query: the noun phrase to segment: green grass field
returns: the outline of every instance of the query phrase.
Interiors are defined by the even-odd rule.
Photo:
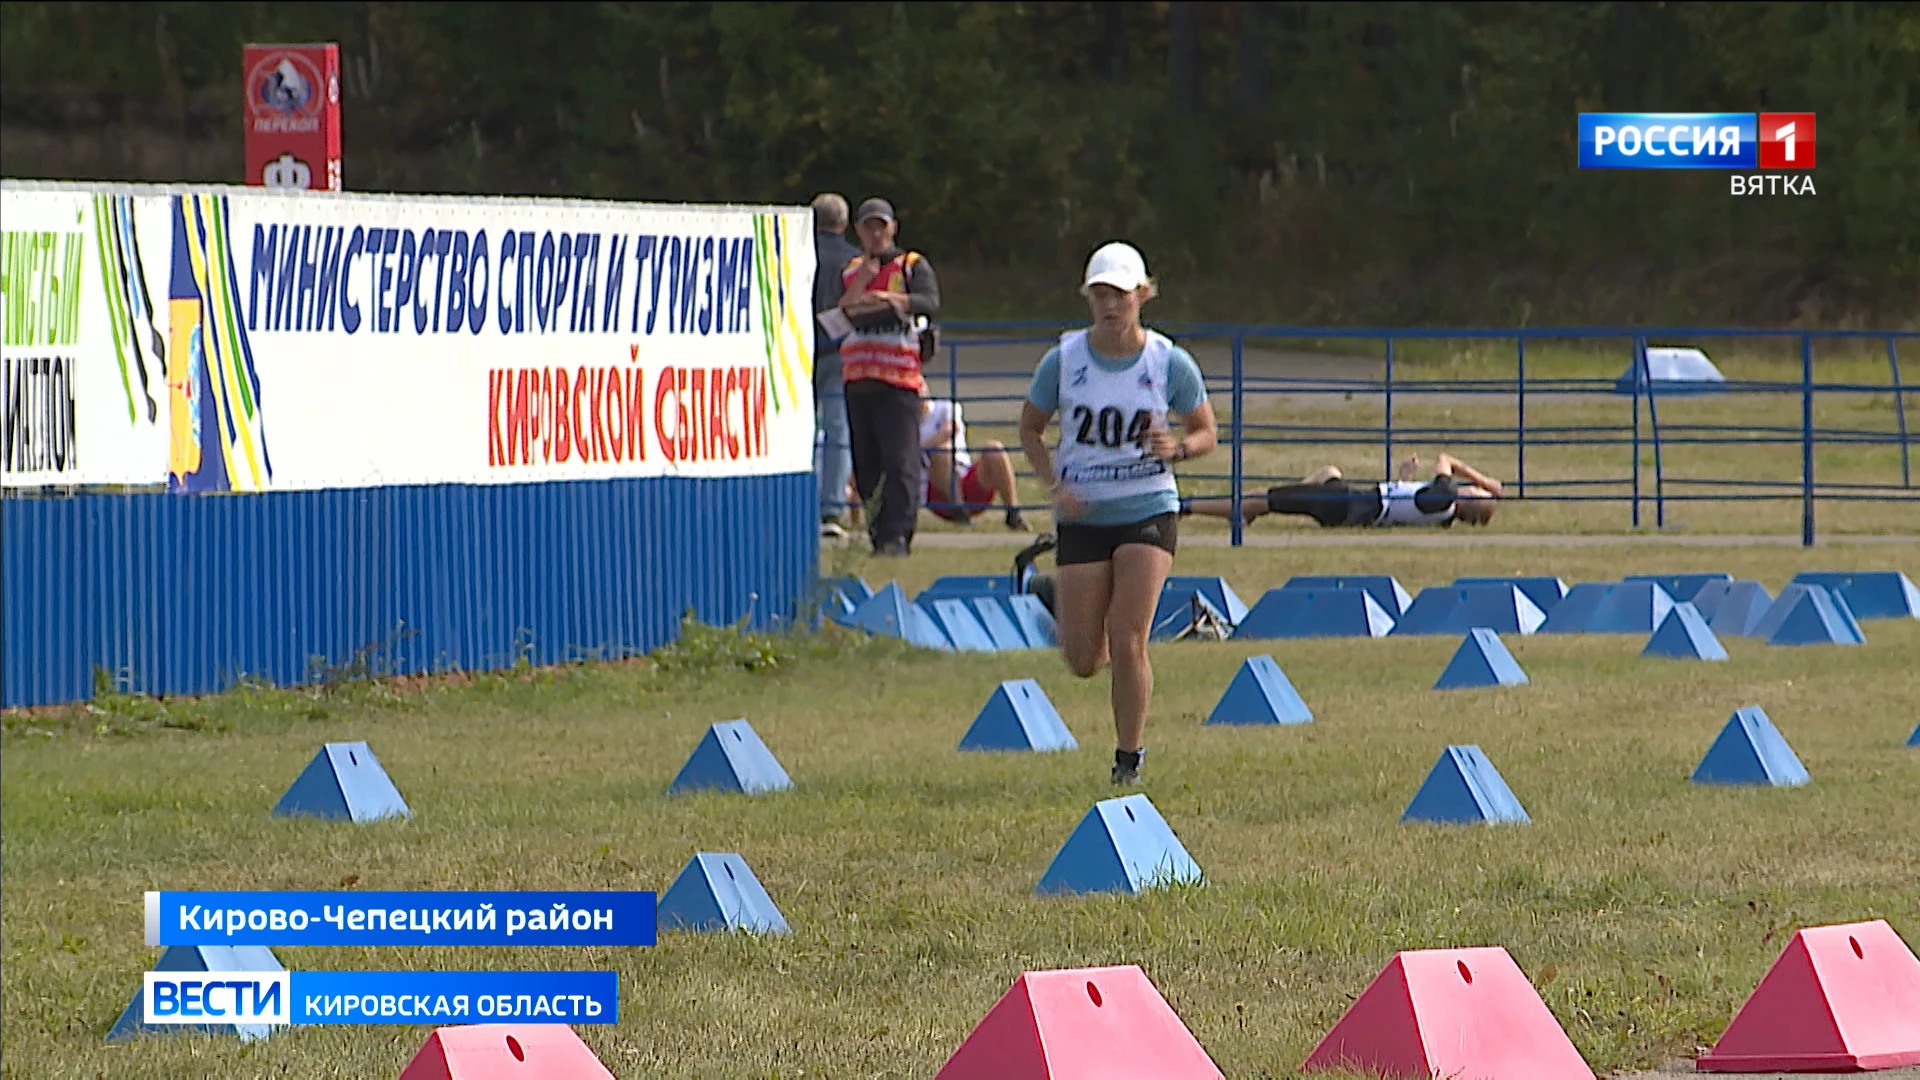
[[[794,927],[790,938],[670,934],[654,949],[278,949],[297,969],[617,969],[623,1022],[578,1029],[618,1077],[929,1077],[1022,969],[1139,963],[1229,1077],[1287,1077],[1396,949],[1498,944],[1511,951],[1579,1049],[1601,1074],[1687,1057],[1712,1042],[1797,926],[1880,918],[1920,944],[1920,754],[1901,745],[1920,715],[1920,621],[1871,621],[1865,647],[1779,648],[1736,639],[1724,664],[1641,659],[1639,637],[1510,637],[1530,686],[1443,694],[1429,689],[1456,643],[1450,638],[1156,645],[1157,682],[1144,788],[1210,878],[1207,886],[1130,898],[1036,899],[1032,886],[1091,803],[1112,795],[1105,679],[1075,681],[1053,653],[933,654],[840,634],[762,638],[702,629],[647,661],[302,692],[250,691],[167,705],[108,697],[90,708],[7,716],[0,770],[0,922],[6,1075],[29,1078],[394,1077],[428,1032],[420,1026],[292,1028],[254,1046],[184,1035],[109,1047],[101,1039],[158,954],[140,943],[145,889],[665,889],[695,850],[741,852]],[[1911,547],[1502,547],[1183,550],[1179,572],[1225,575],[1248,602],[1294,573],[1393,572],[1410,590],[1470,573],[1554,573],[1571,582],[1639,573],[1722,569],[1778,588],[1800,568],[1915,569]],[[268,809],[323,741],[368,739],[416,812],[413,821],[357,827],[270,819]],[[1482,745],[1533,817],[1533,825],[1491,828],[1400,826],[1397,818],[1444,745]],[[796,780],[794,791],[758,798],[664,798],[665,787],[710,722],[748,717]],[[1814,776],[1799,790],[1712,790],[1687,783],[1691,768],[1735,708],[1764,706]],[[963,756],[954,744],[1000,679],[1039,679],[1082,744],[1076,753]],[[1274,654],[1316,715],[1309,726],[1209,730],[1199,723],[1245,656]],[[912,593],[941,573],[1004,572],[1008,549],[925,550],[906,562],[835,561],[877,585],[895,575]]]

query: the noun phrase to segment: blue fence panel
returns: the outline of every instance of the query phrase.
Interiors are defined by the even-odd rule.
[[[1296,442],[1381,446],[1387,475],[1394,473],[1395,443],[1441,439],[1459,447],[1514,447],[1519,461],[1512,497],[1534,501],[1627,503],[1632,527],[1639,528],[1643,502],[1652,501],[1656,526],[1665,527],[1667,502],[1769,499],[1801,503],[1803,544],[1814,543],[1814,506],[1821,500],[1914,502],[1906,397],[1897,344],[1920,339],[1920,332],[1873,330],[1800,331],[1678,327],[1658,328],[1595,327],[1429,330],[1364,327],[1303,327],[1189,323],[1158,327],[1183,342],[1221,341],[1230,348],[1231,372],[1207,375],[1209,391],[1231,394],[1233,416],[1221,429],[1231,459],[1226,472],[1183,470],[1183,480],[1225,482],[1235,500],[1275,479],[1247,475],[1244,446]],[[1795,395],[1802,405],[1797,426],[1662,424],[1659,401],[1690,390],[1652,382],[1645,346],[1651,340],[1755,338],[1800,346],[1801,378],[1778,382],[1730,379],[1712,385],[1722,395]],[[1383,378],[1295,377],[1247,374],[1243,354],[1248,339],[1371,339],[1383,342]],[[936,375],[957,399],[967,402],[1018,402],[1019,395],[966,394],[962,380],[1025,377],[1030,370],[960,372],[962,349],[994,346],[1033,345],[1035,358],[1069,324],[1060,321],[950,322],[947,370]],[[1800,446],[1802,475],[1770,481],[1668,475],[1665,450],[1674,445],[1735,444]],[[1515,374],[1512,379],[1405,379],[1397,342],[1430,341],[1513,341]],[[1372,393],[1381,395],[1385,414],[1377,427],[1252,422],[1242,417],[1248,395],[1278,392],[1306,395]],[[1512,428],[1411,427],[1395,418],[1396,403],[1434,393],[1512,396],[1517,414]],[[1527,344],[1542,339],[1616,342],[1622,345],[1628,374],[1621,378],[1529,378]],[[1897,445],[1900,455],[1899,483],[1819,483],[1814,473],[1814,448],[1824,445]],[[1627,472],[1615,478],[1543,479],[1528,472],[1529,450],[1568,446],[1628,448],[1632,454]],[[1819,382],[1814,375],[1817,342],[1885,343],[1890,383]],[[1631,412],[1616,426],[1542,426],[1529,422],[1530,398],[1617,393]],[[1818,427],[1813,406],[1819,395],[1882,394],[1892,392],[1894,430]],[[1744,487],[1744,493],[1672,492],[1670,485]],[[1642,445],[1652,450],[1652,491],[1642,491]],[[1233,546],[1244,542],[1237,522],[1229,533]],[[1598,495],[1581,490],[1597,487],[1624,489]]]
[[[130,691],[167,695],[215,692],[248,675],[287,685],[312,681],[328,668],[395,674],[499,668],[521,659],[542,664],[645,651],[671,640],[688,609],[704,622],[770,627],[799,615],[817,574],[816,488],[811,473],[736,479],[657,479],[511,485],[393,487],[220,496],[112,495],[6,499],[0,509],[5,648],[0,661],[0,703],[8,707],[76,701],[90,697],[96,667]]]

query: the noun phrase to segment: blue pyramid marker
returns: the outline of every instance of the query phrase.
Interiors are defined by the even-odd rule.
[[[1612,586],[1608,583],[1586,582],[1575,584],[1557,604],[1548,612],[1546,620],[1538,630],[1542,633],[1586,633]]]
[[[1368,590],[1357,588],[1319,588],[1286,587],[1267,590],[1236,628],[1232,637],[1246,639],[1276,639],[1334,637],[1384,637],[1394,629],[1395,622]]]
[[[915,602],[924,604],[936,599],[970,599],[986,596],[1006,596],[1011,588],[1010,578],[1006,575],[947,575],[938,578],[915,598]]]
[[[1845,595],[1840,590],[1828,589],[1828,598],[1837,615],[1840,622],[1855,644],[1865,644],[1866,640],[1862,629]]]
[[[855,607],[874,596],[874,590],[859,575],[849,575],[828,579],[826,585],[846,596]]]
[[[1272,656],[1258,655],[1247,659],[1230,682],[1205,724],[1250,725],[1295,724],[1312,722],[1312,714]]]
[[[1509,584],[1517,588],[1544,613],[1550,614],[1552,610],[1567,594],[1568,588],[1564,581],[1557,577],[1542,576],[1472,577],[1456,577],[1453,586]]]
[[[1833,594],[1820,585],[1788,585],[1754,631],[1772,645],[1863,644],[1864,640],[1850,614],[1843,615]]]
[[[852,616],[861,600],[855,596],[845,579],[823,579],[820,595],[819,611],[824,617],[840,625],[850,625]]]
[[[1466,636],[1434,686],[1436,690],[1525,685],[1529,682],[1528,678],[1495,632],[1485,627],[1474,627]]]
[[[272,817],[307,816],[364,823],[390,817],[411,817],[411,811],[366,742],[326,743],[272,809]]]
[[[851,625],[876,635],[900,638],[923,648],[950,650],[952,645],[945,633],[923,607],[908,601],[898,582],[891,582],[858,606],[851,618]]]
[[[1461,586],[1462,600],[1452,611],[1449,621],[1453,631],[1462,633],[1477,627],[1484,627],[1501,633],[1532,634],[1545,622],[1546,614],[1518,585],[1503,584],[1495,586]]]
[[[1135,893],[1167,885],[1201,883],[1204,875],[1145,794],[1136,794],[1100,801],[1086,815],[1057,854],[1034,890],[1038,894],[1109,892]]]
[[[1681,602],[1674,605],[1656,631],[1650,637],[1641,655],[1709,661],[1726,661],[1728,653],[1691,602]]]
[[[1394,631],[1394,620],[1371,594],[1362,588],[1308,588],[1308,608],[1300,614],[1300,621],[1290,636],[1301,638],[1383,638]]]
[[[1235,625],[1234,639],[1273,639],[1299,636],[1298,629],[1306,610],[1319,590],[1274,588],[1269,590],[1257,599],[1245,618]]]
[[[1906,747],[1920,747],[1920,725],[1916,725],[1915,729],[1909,738],[1906,743]]]
[[[789,776],[747,720],[740,719],[711,725],[668,789],[669,796],[707,789],[750,794],[758,794],[792,788]]]
[[[1793,583],[1821,585],[1840,595],[1859,619],[1920,618],[1920,589],[1901,571],[1868,571],[1843,573],[1823,572],[1802,572],[1793,579]]]
[[[1760,582],[1747,580],[1736,580],[1728,582],[1709,582],[1696,594],[1692,602],[1718,638],[1751,636],[1754,629],[1774,602],[1774,598]]]
[[[696,853],[657,904],[656,931],[686,930],[700,932],[730,930],[779,935],[791,933],[788,924],[743,858],[736,853],[704,853]]]
[[[1403,814],[1401,822],[1423,821],[1445,823],[1530,823],[1530,818],[1497,770],[1477,745],[1447,746]]]
[[[1076,749],[1078,744],[1039,684],[1033,678],[1001,682],[959,743],[959,749],[965,751],[1047,751]]]
[[[1702,617],[1710,623],[1722,602],[1738,582],[1731,580],[1717,580],[1704,583],[1698,591],[1688,600]]]
[[[1651,633],[1663,621],[1673,605],[1673,598],[1660,584],[1643,581],[1625,581],[1610,585],[1588,621],[1585,630],[1590,633]]]
[[[1031,594],[1017,594],[1007,598],[1007,604],[1030,648],[1051,649],[1057,644],[1055,620],[1039,597]]]
[[[1728,785],[1799,786],[1810,782],[1809,774],[1765,712],[1759,706],[1748,706],[1735,711],[1690,777],[1693,783]]]
[[[1394,636],[1430,634],[1463,634],[1476,627],[1485,627],[1501,633],[1533,634],[1546,619],[1545,614],[1515,586],[1503,583],[1495,585],[1433,586],[1422,590],[1398,621],[1392,632]]]
[[[856,607],[855,602],[842,590],[836,588],[828,590],[821,604],[821,611],[824,616],[839,625],[850,626]]]
[[[1149,640],[1158,641],[1173,640],[1193,626],[1201,618],[1211,619],[1216,625],[1233,626],[1232,622],[1203,592],[1192,590],[1177,593],[1167,589],[1162,594],[1153,619]]]
[[[1770,638],[1778,631],[1790,612],[1814,591],[1823,587],[1800,584],[1790,584],[1784,587],[1755,623],[1752,630],[1752,636],[1765,640]]]
[[[1723,572],[1682,574],[1627,575],[1623,580],[1629,582],[1640,581],[1657,583],[1667,591],[1674,602],[1692,601],[1708,583],[1724,583],[1733,581],[1733,575]]]
[[[1199,592],[1230,624],[1236,624],[1247,615],[1248,608],[1224,577],[1216,577],[1172,575],[1163,587],[1163,593]]]
[[[967,603],[957,597],[932,600],[930,610],[934,620],[957,650],[979,652],[997,651],[993,640],[974,614]]]
[[[158,972],[277,972],[286,970],[269,947],[263,946],[174,946],[168,947],[151,970]],[[111,1043],[141,1035],[179,1033],[188,1031],[237,1036],[242,1042],[252,1042],[269,1037],[275,1025],[255,1024],[217,1024],[197,1025],[147,1024],[144,1011],[144,982],[108,1032],[104,1041]]]
[[[1774,602],[1774,598],[1759,581],[1737,581],[1722,599],[1710,621],[1710,626],[1718,636],[1753,636],[1756,628]]]
[[[1382,609],[1397,622],[1412,602],[1412,597],[1392,575],[1296,575],[1283,584],[1282,589],[1308,588],[1317,589],[1360,589],[1368,592]]]
[[[971,607],[997,650],[1026,650],[1029,646],[1011,616],[1006,597],[980,596],[971,598]]]
[[[1449,632],[1449,616],[1462,602],[1467,589],[1492,588],[1488,586],[1450,587],[1432,586],[1421,590],[1398,618],[1391,636],[1435,635]]]
[[[1865,638],[1859,623],[1847,602],[1838,590],[1817,585],[1788,585],[1789,590],[1804,589],[1817,613],[1817,619],[1809,617],[1801,608],[1806,601],[1800,600],[1768,627],[1776,634],[1783,632],[1790,637],[1805,633],[1816,640],[1805,642],[1784,641],[1779,644],[1822,643],[1853,644],[1865,644]],[[1769,609],[1769,616],[1774,616],[1776,611]],[[1795,625],[1787,630],[1788,622]]]

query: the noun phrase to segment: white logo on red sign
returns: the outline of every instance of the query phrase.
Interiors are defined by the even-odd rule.
[[[256,117],[310,117],[316,115],[320,107],[323,82],[318,66],[308,57],[298,52],[281,50],[269,53],[256,62],[247,75],[249,113]]]
[[[310,166],[294,157],[291,153],[284,153],[276,160],[268,162],[264,168],[262,178],[263,185],[272,188],[293,188],[304,189],[310,186],[312,171]]]

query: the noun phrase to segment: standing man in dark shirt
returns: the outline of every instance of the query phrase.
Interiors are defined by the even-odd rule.
[[[891,203],[874,197],[861,204],[855,223],[863,252],[842,273],[843,293],[838,305],[854,328],[840,344],[856,484],[865,510],[874,553],[883,556],[908,556],[924,496],[925,480],[919,433],[921,414],[920,391],[923,386],[921,340],[940,310],[939,287],[932,267],[918,252],[902,252],[894,243],[898,225]]]
[[[815,323],[814,386],[817,422],[823,439],[816,456],[816,471],[820,494],[819,507],[822,535],[837,538],[845,536],[842,519],[847,510],[846,493],[852,470],[851,442],[839,343]],[[816,273],[813,294],[813,309],[816,316],[837,307],[844,292],[842,272],[860,253],[845,237],[849,224],[849,208],[844,196],[828,193],[816,197],[812,204],[815,226]]]

